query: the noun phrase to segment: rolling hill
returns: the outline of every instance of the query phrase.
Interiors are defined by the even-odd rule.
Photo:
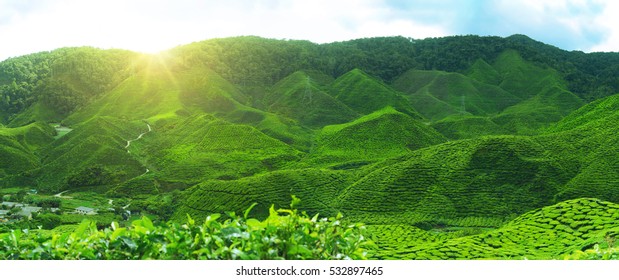
[[[437,259],[538,259],[559,258],[602,242],[605,235],[615,233],[619,194],[619,87],[616,81],[618,54],[566,52],[516,34],[507,38],[464,36],[417,40],[400,37],[363,39],[326,44],[245,37],[214,39],[178,47],[159,54],[143,55],[127,51],[69,48],[0,61],[0,187],[5,188],[35,188],[46,196],[62,191],[96,193],[101,199],[121,200],[146,215],[183,222],[187,214],[200,220],[213,213],[241,212],[257,202],[253,215],[266,218],[271,205],[286,207],[294,196],[302,199],[297,208],[312,215],[344,215],[346,221],[365,223],[378,246],[374,258]],[[59,134],[53,127],[65,129]]]
[[[374,161],[404,154],[410,151],[444,142],[444,136],[420,121],[391,107],[384,108],[348,123],[327,126],[323,128],[317,138],[311,153],[312,158],[320,158],[320,160],[340,162],[352,160],[359,160]]]
[[[328,94],[329,88],[321,85],[309,75],[303,72],[299,71],[294,73],[275,84],[272,91],[267,94],[263,101],[266,104],[269,111],[291,118],[296,118],[303,124],[313,128],[318,128],[330,124],[334,124],[346,122],[351,120],[358,116],[357,113],[345,105]]]
[[[421,116],[413,109],[408,101],[403,95],[377,80],[359,69],[354,69],[349,72],[337,78],[332,85],[332,94],[335,98],[348,106],[357,112],[363,114],[368,114],[385,107],[390,106],[401,112],[409,115],[415,118],[421,118]]]

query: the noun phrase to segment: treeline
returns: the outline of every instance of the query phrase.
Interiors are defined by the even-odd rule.
[[[592,100],[619,92],[619,53],[592,53],[588,54],[578,51],[569,52],[534,40],[524,35],[515,35],[505,38],[492,36],[484,37],[468,35],[418,40],[404,37],[390,37],[368,38],[320,45],[305,41],[287,41],[266,39],[252,36],[209,40],[190,44],[173,49],[170,53],[180,65],[187,66],[197,63],[205,64],[233,83],[241,85],[268,85],[273,84],[297,70],[316,70],[337,77],[355,68],[361,69],[367,73],[389,82],[411,68],[426,70],[441,70],[451,72],[464,72],[480,58],[492,64],[504,50],[515,49],[526,59],[545,67],[555,68],[566,79],[570,90],[586,100]]]
[[[49,75],[50,69],[49,65],[52,55],[47,52],[43,52],[10,59],[6,60],[0,64],[0,117],[6,118],[21,111],[33,103],[35,97],[33,93],[35,88],[41,80]]]
[[[8,121],[13,116],[21,112],[39,99],[62,115],[67,115],[80,106],[84,105],[93,98],[110,89],[128,76],[130,69],[129,65],[134,61],[136,54],[132,52],[123,50],[104,50],[88,47],[64,48],[49,52],[44,52],[8,59],[0,63],[0,110],[3,121]]]
[[[196,65],[203,65],[215,71],[231,82],[243,87],[272,85],[283,78],[298,70],[315,70],[337,77],[355,68],[390,82],[409,69],[438,70],[454,72],[465,72],[476,60],[481,59],[491,63],[506,49],[515,49],[526,59],[542,66],[554,68],[565,78],[571,91],[588,101],[619,92],[619,53],[585,53],[577,51],[569,52],[531,39],[523,35],[515,35],[505,38],[467,35],[418,40],[402,37],[389,37],[369,38],[325,44],[317,44],[307,41],[266,39],[252,36],[208,40],[177,47],[164,54],[171,70],[179,70]],[[0,63],[0,118],[6,121],[38,100],[42,100],[64,116],[110,89],[145,65],[134,52],[119,50],[101,50],[87,47],[77,48],[66,48],[9,59]]]

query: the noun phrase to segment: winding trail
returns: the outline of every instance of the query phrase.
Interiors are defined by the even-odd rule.
[[[70,199],[73,197],[67,196],[62,196],[62,194],[63,194],[69,191],[70,190],[66,190],[64,191],[54,195],[54,197],[61,198]]]
[[[127,151],[127,153],[130,153],[129,148],[132,142],[140,139],[146,134],[152,131],[150,124],[146,123],[148,130],[148,131],[142,133],[137,136],[137,138],[131,140],[127,140],[127,143],[125,147],[124,147]],[[138,176],[135,178],[145,175],[151,171],[147,168],[146,168],[145,172],[142,174]]]
[[[151,126],[147,123],[148,131],[145,132],[140,134],[138,137],[132,140],[127,140],[127,146],[126,144],[125,149],[127,149],[128,154],[129,152],[128,148],[129,148],[132,142],[140,139],[146,134],[152,131],[152,130]]]

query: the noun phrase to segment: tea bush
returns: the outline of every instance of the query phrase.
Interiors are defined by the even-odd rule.
[[[251,206],[241,217],[231,212],[226,214],[230,217],[224,220],[219,213],[207,217],[203,223],[199,223],[189,217],[186,224],[172,223],[154,224],[147,216],[135,221],[128,227],[119,227],[119,223],[113,222],[110,227],[99,230],[93,221],[85,220],[73,232],[45,234],[41,232],[22,230],[13,230],[7,233],[0,234],[0,259],[51,259],[55,260],[70,259],[125,260],[136,259],[239,259],[247,260],[268,259],[367,259],[369,250],[374,246],[372,242],[364,238],[365,227],[360,224],[345,224],[340,214],[330,218],[309,217],[305,212],[300,213],[296,210],[270,208],[270,215],[262,221],[248,217]],[[292,208],[299,203],[299,199],[293,198]]]

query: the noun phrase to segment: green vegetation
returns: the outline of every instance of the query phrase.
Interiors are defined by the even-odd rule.
[[[399,243],[386,243],[385,247],[390,250],[382,258],[417,259],[561,259],[566,255],[575,254],[580,257],[578,251],[587,250],[615,235],[617,230],[619,213],[619,208],[617,204],[591,199],[578,199],[564,202],[532,211],[519,217],[497,229],[469,236],[452,238],[445,234],[432,237],[418,229],[413,229],[409,235],[415,234],[422,235],[418,238],[408,239],[404,236],[392,235],[391,238],[398,238]]]
[[[369,235],[377,245],[368,256],[381,259],[394,258],[434,259],[613,258],[614,247],[601,241],[612,237],[617,226],[612,220],[619,198],[619,137],[619,94],[617,54],[566,52],[517,34],[506,38],[462,36],[416,40],[400,37],[362,39],[328,44],[243,37],[209,40],[182,46],[151,56],[119,50],[67,48],[0,61],[0,193],[4,203],[0,219],[0,242],[10,258],[303,258],[356,258],[360,255],[339,255],[316,237],[332,232],[334,222],[367,223]],[[189,215],[201,221],[213,213],[242,212],[252,206],[254,220],[231,215],[229,220],[181,225]],[[293,195],[303,200],[294,207],[309,214],[336,217],[326,221],[295,212],[276,213],[270,209],[289,206]],[[272,255],[258,239],[277,235],[282,241]],[[85,216],[75,212],[78,207],[92,208],[94,214],[80,227]],[[15,232],[22,232],[25,251],[16,246]],[[229,239],[231,232],[249,236],[246,241]],[[281,232],[291,222],[303,232]],[[305,249],[286,247],[302,240]],[[269,228],[274,220],[287,223]],[[105,251],[84,246],[89,242]],[[114,229],[105,228],[114,221]]]
[[[330,90],[317,82],[313,77],[302,72],[296,72],[276,84],[272,92],[268,93],[263,101],[269,110],[291,118],[296,118],[302,123],[312,127],[319,127],[329,124],[347,122],[358,115],[351,109],[325,92]]]
[[[322,218],[318,216],[310,217],[295,210],[280,209],[276,210],[271,207],[269,216],[262,221],[248,217],[249,207],[241,217],[232,212],[228,213],[230,218],[223,220],[219,214],[208,215],[202,224],[190,218],[186,224],[168,223],[155,225],[147,216],[132,222],[130,227],[121,227],[116,222],[101,230],[91,220],[84,220],[74,231],[45,233],[14,230],[8,233],[0,234],[0,259],[87,259],[110,260],[145,259],[240,259],[244,260],[261,259],[367,259],[367,249],[371,247],[372,243],[363,237],[364,227],[358,224],[347,224],[342,221],[341,216]]]
[[[417,112],[412,108],[404,96],[382,83],[369,76],[359,69],[354,69],[335,80],[333,84],[333,95],[335,98],[361,114],[368,114],[388,106],[394,107],[397,110],[416,118],[421,118]]]
[[[313,162],[315,157],[322,161],[333,162],[331,161],[342,162],[353,160],[360,160],[375,161],[400,155],[410,151],[444,142],[446,138],[425,124],[405,114],[401,113],[390,107],[385,108],[364,116],[348,123],[326,126],[321,130],[311,154]]]
[[[520,99],[509,92],[497,86],[480,82],[457,73],[450,73],[439,71],[431,71],[409,70],[394,81],[393,86],[397,89],[410,95],[411,102],[419,112],[427,118],[433,120],[439,120],[450,115],[469,115],[488,116],[499,112],[509,106],[516,104]]]

